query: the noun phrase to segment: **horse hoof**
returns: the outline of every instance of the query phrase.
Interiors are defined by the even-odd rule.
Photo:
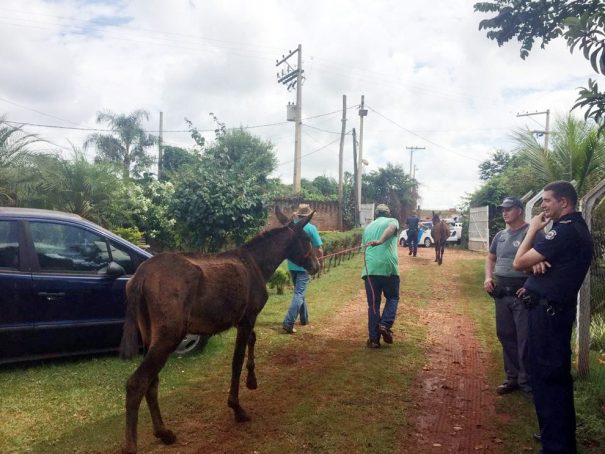
[[[235,418],[236,422],[241,423],[245,422],[250,421],[251,418],[249,417],[245,411],[246,410],[241,409],[240,411],[236,411],[235,414]]]
[[[246,383],[246,385],[248,389],[253,390],[257,389],[257,382],[255,377],[248,377]]]
[[[168,445],[173,444],[176,440],[176,436],[172,431],[167,429],[163,429],[156,432],[154,432],[155,437],[160,439],[164,444]]]

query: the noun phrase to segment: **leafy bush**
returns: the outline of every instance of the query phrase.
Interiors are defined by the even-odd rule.
[[[362,227],[344,232],[334,231],[321,232],[320,234],[323,242],[322,248],[325,256],[336,252],[355,247],[360,245],[363,231]]]
[[[123,238],[132,243],[137,244],[141,241],[143,237],[143,233],[139,231],[136,227],[126,228],[118,227],[113,229],[113,233]]]
[[[289,285],[290,277],[286,266],[284,266],[285,262],[280,266],[276,270],[269,280],[268,283],[269,288],[276,289],[276,294],[284,294],[284,288]]]
[[[605,351],[605,315],[597,314],[593,315],[590,327],[590,349],[597,351]]]

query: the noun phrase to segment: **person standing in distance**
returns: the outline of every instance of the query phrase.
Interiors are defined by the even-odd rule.
[[[415,258],[417,254],[418,240],[419,219],[415,211],[412,211],[410,216],[407,219],[406,223],[408,227],[407,234],[407,240],[409,248],[409,255],[413,255]]]
[[[588,228],[580,213],[576,211],[577,195],[575,188],[568,181],[555,181],[545,186],[541,206],[543,212],[532,219],[525,238],[517,252],[513,265],[516,270],[533,269],[533,273],[524,284],[525,292],[524,300],[529,306],[529,360],[534,401],[539,424],[543,453],[576,453],[576,423],[573,393],[573,380],[571,374],[571,338],[572,326],[576,316],[577,295],[591,263],[593,252],[593,242]],[[536,236],[552,219],[553,226],[543,239],[534,243]]]
[[[391,218],[389,206],[380,203],[375,210],[376,219],[365,228],[362,237],[362,244],[366,246],[362,274],[364,280],[368,304],[368,333],[367,348],[379,348],[381,335],[385,343],[393,344],[393,334],[391,329],[395,320],[399,298],[399,290],[400,284],[397,249],[397,234],[399,227],[397,219]],[[384,293],[385,301],[384,311],[380,312],[381,297]]]
[[[292,334],[296,332],[294,325],[295,321],[299,316],[301,325],[307,325],[309,320],[308,313],[308,307],[305,296],[306,290],[310,280],[308,272],[303,268],[288,260],[288,269],[290,273],[294,287],[294,291],[291,303],[285,316],[282,326],[285,333]],[[310,222],[305,225],[303,229],[309,237],[314,248],[317,256],[321,263],[323,255],[323,251],[321,247],[322,243],[319,233],[315,225]],[[299,219],[309,215],[313,212],[308,204],[299,204],[298,210],[294,213]]]
[[[484,288],[495,300],[497,336],[502,346],[504,368],[507,380],[496,388],[497,394],[502,395],[510,393],[520,388],[527,395],[531,395],[529,376],[527,339],[528,333],[528,310],[521,299],[523,286],[528,275],[523,271],[518,271],[513,268],[513,261],[517,251],[528,230],[529,226],[524,220],[524,207],[522,201],[515,197],[506,197],[499,207],[502,212],[502,216],[507,228],[498,232],[492,241],[485,264],[485,273]]]

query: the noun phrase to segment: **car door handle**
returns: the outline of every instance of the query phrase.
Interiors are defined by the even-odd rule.
[[[38,292],[38,295],[44,298],[48,301],[55,301],[62,300],[65,296],[65,292]]]

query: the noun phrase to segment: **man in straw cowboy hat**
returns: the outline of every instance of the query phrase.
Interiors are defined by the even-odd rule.
[[[292,334],[296,332],[294,325],[297,318],[300,317],[300,324],[305,325],[309,323],[308,308],[305,296],[306,289],[310,280],[310,276],[304,268],[300,267],[292,262],[288,260],[288,267],[294,286],[294,293],[290,305],[283,321],[283,329],[285,333]],[[313,246],[316,250],[317,257],[321,260],[323,253],[321,246],[322,242],[318,230],[315,225],[310,222],[305,225],[304,230],[310,238]],[[297,211],[295,213],[298,219],[309,215],[313,212],[308,204],[299,204]]]

